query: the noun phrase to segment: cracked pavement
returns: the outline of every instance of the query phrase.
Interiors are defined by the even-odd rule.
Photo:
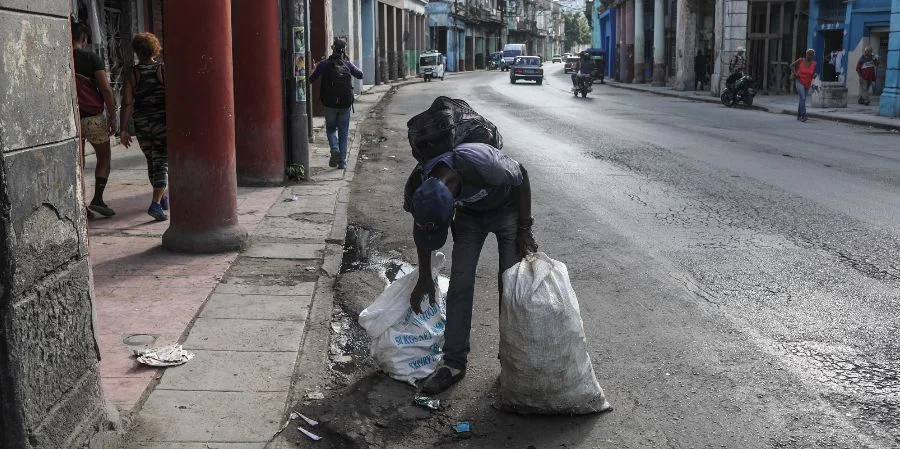
[[[464,99],[502,130],[505,151],[528,167],[532,182],[536,236],[543,252],[566,263],[580,301],[592,362],[615,411],[596,417],[522,417],[498,412],[490,408],[499,372],[495,246],[489,238],[479,264],[469,375],[445,395],[453,407],[427,418],[396,411],[413,391],[381,376],[365,361],[333,381],[332,404],[356,404],[353,435],[333,417],[330,429],[344,447],[385,447],[636,448],[653,447],[806,448],[811,447],[884,448],[900,446],[900,317],[900,134],[815,120],[800,124],[791,117],[644,94],[597,85],[587,99],[573,98],[559,64],[547,64],[545,85],[509,84],[506,74],[483,72],[447,77],[447,81],[404,86],[362,126],[366,137],[351,199],[350,222],[378,232],[370,247],[391,257],[416,262],[409,216],[402,211],[402,187],[414,163],[406,139],[405,122],[441,94]],[[374,271],[368,281],[355,274],[354,282],[339,289],[336,301],[355,314],[378,294]],[[473,433],[466,440],[455,436],[448,425],[457,420],[473,421]],[[382,394],[360,394],[363,388],[374,388]]]

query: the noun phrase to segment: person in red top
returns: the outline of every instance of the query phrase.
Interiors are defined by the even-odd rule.
[[[800,58],[793,62],[791,66],[795,80],[795,86],[799,96],[799,102],[797,119],[805,123],[808,119],[806,111],[806,98],[812,86],[813,79],[816,75],[816,70],[815,51],[812,49],[807,49],[805,58]]]
[[[859,75],[859,98],[858,103],[861,104],[869,105],[870,101],[869,96],[869,91],[876,79],[876,70],[878,63],[878,58],[873,55],[873,51],[871,47],[865,47],[863,56],[857,62],[856,70]]]

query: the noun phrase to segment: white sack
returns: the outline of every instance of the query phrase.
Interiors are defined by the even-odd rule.
[[[501,302],[500,327],[500,358],[501,362],[500,389],[496,404],[499,409],[521,413],[550,414],[581,414],[601,412],[611,408],[596,378],[587,349],[584,330],[576,295],[571,286],[566,265],[540,252],[527,257],[503,273],[504,293]]]
[[[412,384],[432,373],[443,356],[442,350],[446,318],[445,290],[438,284],[438,276],[445,263],[444,253],[437,252],[432,255],[432,276],[436,289],[436,300],[433,306],[423,301],[421,314],[416,315],[412,310],[409,300],[418,279],[419,268],[389,284],[382,294],[368,307],[360,313],[359,323],[366,331],[371,341],[371,354],[381,370],[389,374],[392,378]]]

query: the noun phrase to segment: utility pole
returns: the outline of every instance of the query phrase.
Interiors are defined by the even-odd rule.
[[[283,2],[284,58],[285,102],[288,132],[286,134],[289,164],[303,166],[305,180],[310,178],[309,153],[310,132],[308,110],[308,78],[310,70],[309,46],[308,0],[290,0]]]

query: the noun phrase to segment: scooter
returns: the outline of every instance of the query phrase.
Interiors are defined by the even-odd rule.
[[[749,75],[744,75],[732,85],[727,85],[720,97],[721,101],[725,106],[730,107],[738,104],[742,104],[747,107],[752,106],[753,100],[756,94],[756,90],[752,88],[753,80]]]
[[[592,92],[593,78],[590,76],[580,75],[576,75],[576,84],[571,89],[571,90],[576,98],[577,98],[580,92],[582,98],[586,98],[588,92]]]

